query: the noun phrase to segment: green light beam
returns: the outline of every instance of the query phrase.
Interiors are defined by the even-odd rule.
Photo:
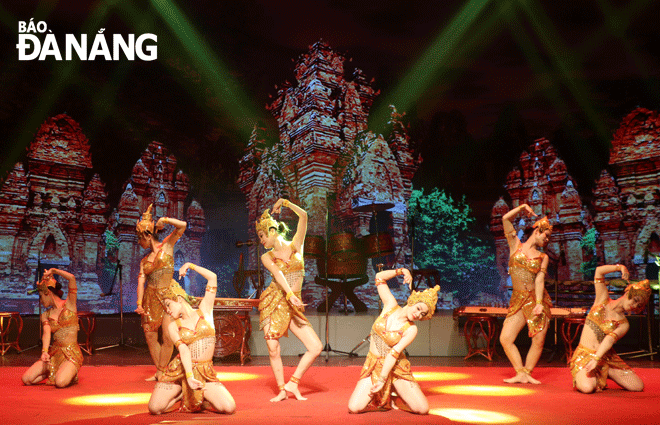
[[[398,85],[393,92],[379,108],[374,115],[379,123],[386,123],[389,116],[389,105],[393,104],[401,111],[406,111],[419,99],[433,81],[435,72],[442,67],[457,47],[462,38],[489,2],[489,0],[469,0],[450,22]]]

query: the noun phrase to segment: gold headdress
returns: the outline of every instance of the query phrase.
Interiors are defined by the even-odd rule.
[[[172,279],[168,288],[164,290],[162,295],[164,299],[168,299],[176,301],[178,296],[180,296],[187,302],[192,305],[195,303],[195,298],[187,294],[183,288],[179,284],[176,280]]]
[[[142,217],[136,224],[136,231],[139,236],[148,235],[153,235],[154,231],[154,222],[152,218],[152,214],[151,213],[153,204],[150,204],[146,211],[143,213]]]
[[[631,299],[637,296],[641,297],[643,300],[643,304],[641,308],[647,304],[650,298],[652,292],[648,278],[644,280],[635,283],[631,283],[626,287],[625,291]]]
[[[413,290],[407,301],[407,305],[412,306],[420,302],[425,304],[428,306],[429,310],[422,320],[430,320],[434,313],[438,299],[437,294],[440,289],[440,285],[437,285],[433,288],[429,288],[421,292]]]
[[[533,228],[538,228],[539,232],[539,233],[543,233],[548,230],[552,231],[553,227],[550,223],[547,217],[548,216],[545,216],[534,223]]]
[[[57,281],[51,276],[49,277],[45,277],[38,283],[37,284],[37,289],[41,292],[47,293],[51,287],[55,289],[57,285]]]
[[[262,215],[260,219],[255,222],[256,229],[257,235],[261,230],[264,234],[268,234],[270,228],[278,229],[278,225],[277,221],[272,218],[267,208]]]

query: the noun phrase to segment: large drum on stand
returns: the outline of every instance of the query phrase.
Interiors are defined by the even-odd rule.
[[[339,261],[349,260],[361,256],[361,249],[359,241],[352,232],[342,232],[331,235],[328,244],[328,256]]]
[[[304,257],[316,259],[320,259],[325,257],[326,253],[326,247],[325,240],[322,236],[312,235],[306,235],[304,243]]]
[[[392,238],[390,234],[386,232],[380,232],[377,234],[369,234],[361,239],[364,250],[364,253],[367,258],[383,257],[389,255],[394,254],[394,247]]]

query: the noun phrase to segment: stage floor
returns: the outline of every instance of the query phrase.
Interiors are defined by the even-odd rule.
[[[550,362],[545,355],[534,373],[543,385],[508,385],[501,381],[513,373],[505,358],[498,356],[492,363],[480,357],[464,360],[460,357],[411,357],[413,371],[429,400],[432,414],[422,417],[399,411],[375,412],[358,415],[348,414],[346,406],[365,357],[330,356],[327,363],[323,354],[301,381],[301,392],[310,400],[304,401],[287,400],[276,404],[268,401],[277,391],[267,357],[257,356],[243,367],[234,359],[215,362],[215,369],[236,400],[237,412],[227,417],[209,413],[150,415],[145,408],[154,383],[144,381],[154,370],[145,346],[137,349],[125,347],[110,348],[85,357],[78,384],[62,389],[42,385],[31,387],[22,386],[20,376],[39,354],[37,348],[18,354],[11,351],[2,358],[3,365],[0,369],[1,424],[189,424],[221,421],[228,424],[361,424],[418,423],[422,424],[477,423],[564,424],[610,423],[643,424],[660,423],[657,405],[660,400],[660,361],[644,358],[627,360],[645,382],[646,388],[642,393],[633,393],[622,390],[612,382],[604,393],[589,395],[577,393],[572,389],[570,372],[563,362],[556,359]],[[297,356],[283,357],[286,378],[291,375],[298,360]]]

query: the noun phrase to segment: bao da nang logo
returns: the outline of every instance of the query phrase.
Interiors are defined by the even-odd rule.
[[[145,61],[152,61],[157,59],[157,36],[150,33],[141,34],[137,37],[133,34],[129,34],[125,37],[119,34],[108,35],[104,34],[104,29],[100,29],[93,39],[86,34],[81,34],[77,36],[73,34],[65,34],[63,45],[59,45],[55,36],[44,21],[33,23],[33,18],[28,21],[18,21],[18,43],[16,47],[18,51],[18,57],[20,61],[38,60],[42,61],[51,58],[59,61],[77,59],[85,61],[90,61],[100,58],[110,61],[116,61],[124,58],[131,61],[137,59]]]

